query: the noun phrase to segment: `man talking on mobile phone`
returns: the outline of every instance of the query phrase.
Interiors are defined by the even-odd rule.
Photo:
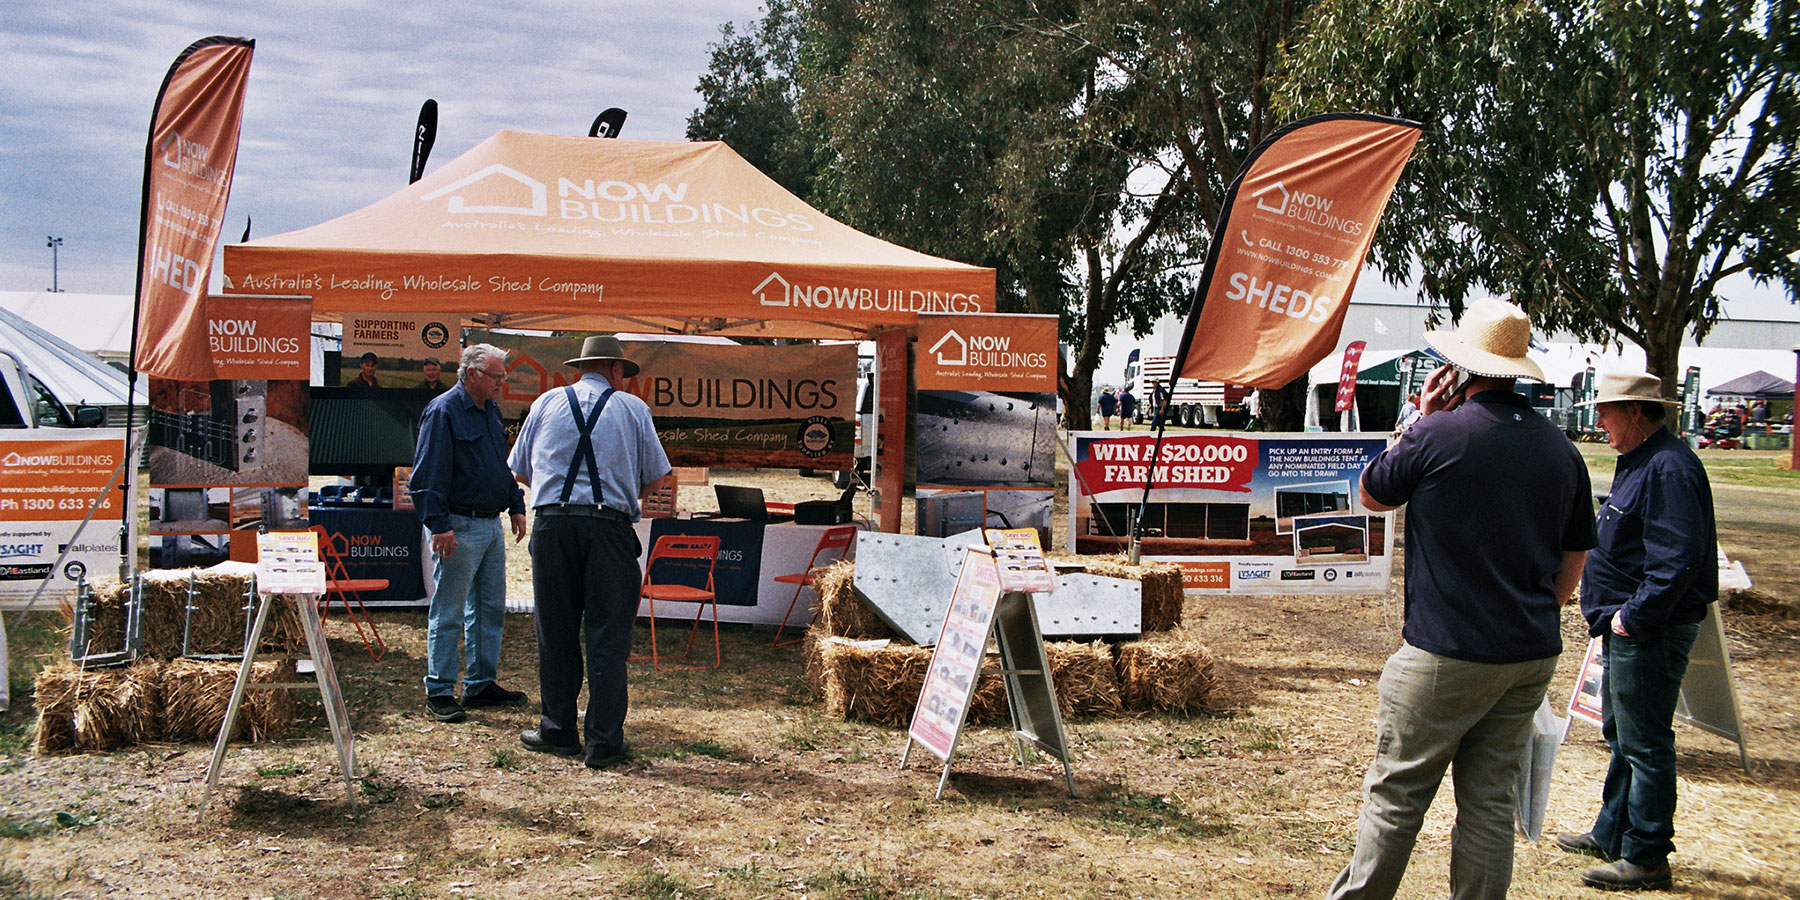
[[[1540,367],[1527,357],[1531,326],[1521,309],[1492,298],[1469,305],[1456,332],[1427,332],[1425,341],[1450,363],[1426,380],[1417,421],[1363,471],[1359,497],[1364,508],[1383,512],[1405,505],[1405,618],[1402,646],[1388,659],[1379,682],[1376,745],[1366,776],[1355,851],[1329,891],[1330,898],[1391,898],[1398,888],[1425,814],[1447,770],[1452,768],[1456,807],[1450,866],[1451,896],[1460,900],[1502,900],[1512,878],[1514,787],[1533,721],[1561,653],[1560,606],[1571,597],[1596,535],[1586,466],[1569,440],[1512,387],[1519,376],[1544,380]]]

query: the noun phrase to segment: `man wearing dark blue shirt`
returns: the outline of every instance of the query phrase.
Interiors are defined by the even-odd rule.
[[[1695,454],[1664,427],[1666,404],[1658,377],[1640,373],[1600,375],[1596,399],[1599,424],[1619,457],[1611,489],[1598,518],[1598,546],[1587,562],[1581,585],[1581,606],[1592,636],[1603,638],[1605,669],[1602,705],[1603,733],[1613,754],[1602,790],[1602,807],[1589,834],[1561,834],[1555,842],[1563,850],[1595,856],[1609,862],[1584,872],[1583,883],[1606,889],[1665,889],[1673,885],[1669,865],[1677,787],[1673,719],[1690,652],[1709,605],[1717,599],[1716,528],[1708,476]]]
[[[1530,734],[1532,717],[1543,700],[1560,651],[1560,606],[1571,595],[1595,536],[1588,476],[1580,456],[1564,435],[1512,388],[1516,377],[1543,378],[1528,354],[1530,323],[1517,307],[1494,299],[1471,303],[1457,332],[1429,332],[1425,340],[1450,362],[1427,379],[1418,421],[1370,463],[1360,479],[1360,502],[1372,512],[1406,506],[1404,644],[1388,659],[1379,683],[1376,749],[1365,779],[1354,854],[1327,894],[1332,898],[1392,898],[1398,888],[1423,819],[1447,769],[1454,767],[1456,818],[1451,854],[1451,896],[1460,900],[1503,900],[1512,876],[1514,787]]]
[[[527,532],[522,492],[507,466],[507,439],[496,400],[507,375],[504,350],[488,344],[475,344],[462,353],[458,385],[433,399],[423,413],[410,482],[415,508],[432,535],[434,591],[428,616],[426,693],[428,709],[441,722],[463,721],[466,707],[518,704],[526,698],[522,692],[506,690],[496,682],[505,611],[505,547],[500,515],[508,512],[515,542]],[[462,704],[455,699],[459,637],[465,661]]]

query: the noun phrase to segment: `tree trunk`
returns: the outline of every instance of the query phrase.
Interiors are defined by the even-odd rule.
[[[1678,395],[1681,383],[1681,372],[1679,368],[1679,354],[1682,338],[1686,331],[1687,322],[1670,322],[1646,323],[1643,333],[1642,347],[1646,357],[1646,371],[1662,380],[1662,392],[1665,397],[1674,398]]]
[[[1303,432],[1308,384],[1308,377],[1303,375],[1280,389],[1259,389],[1260,414],[1263,431]]]
[[[1075,365],[1073,373],[1059,375],[1059,386],[1064,404],[1064,413],[1068,430],[1073,431],[1092,429],[1092,418],[1089,400],[1092,395],[1093,374],[1091,369]]]

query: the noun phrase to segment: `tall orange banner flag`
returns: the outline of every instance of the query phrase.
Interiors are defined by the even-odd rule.
[[[244,92],[255,41],[217,35],[197,41],[181,53],[167,73],[155,106],[146,150],[132,369],[178,380],[203,381],[218,378],[207,343],[205,304],[214,253],[221,232],[238,148]]]
[[[1277,389],[1296,379],[1335,348],[1349,300],[1392,190],[1420,135],[1419,124],[1392,118],[1352,114],[1328,114],[1300,120],[1279,130],[1254,150],[1228,193],[1187,322],[1178,368],[1182,377]]]

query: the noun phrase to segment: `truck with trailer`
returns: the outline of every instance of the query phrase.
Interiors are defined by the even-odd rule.
[[[1175,382],[1172,395],[1168,397],[1167,424],[1183,427],[1218,427],[1241,429],[1249,422],[1249,399],[1252,388],[1210,381],[1182,378]],[[1138,423],[1154,422],[1156,412],[1155,401],[1168,387],[1170,374],[1175,361],[1173,356],[1139,357],[1126,365],[1125,377],[1138,401],[1134,421]]]

